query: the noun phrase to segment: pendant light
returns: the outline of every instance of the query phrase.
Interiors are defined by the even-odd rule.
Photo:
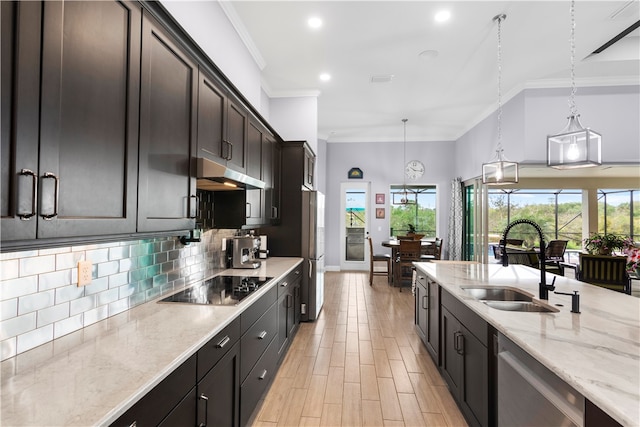
[[[501,36],[501,24],[506,18],[506,14],[501,14],[494,17],[493,21],[498,23],[498,47],[497,51],[498,73],[498,141],[496,150],[496,154],[490,162],[482,164],[482,178],[483,184],[495,185],[502,184],[510,184],[518,182],[518,163],[509,161],[503,156],[502,139],[502,129],[501,125],[502,115],[501,84],[502,65]]]
[[[406,122],[409,120],[405,118],[406,119],[402,119],[403,125],[404,134],[403,141],[403,178],[402,193],[393,193],[393,199],[392,201],[394,205],[411,205],[416,204],[415,196],[412,200],[410,197],[413,193],[408,190],[406,184],[406,176],[404,166],[406,163]],[[400,200],[396,200],[396,196],[400,196]]]
[[[575,81],[575,1],[572,0],[570,8],[571,24],[570,36],[571,90],[569,102],[570,114],[566,127],[556,135],[548,135],[547,140],[547,166],[558,169],[567,169],[597,166],[601,165],[601,135],[589,128],[584,128],[580,122],[575,101],[576,86]]]

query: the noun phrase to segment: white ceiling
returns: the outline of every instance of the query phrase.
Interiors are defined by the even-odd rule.
[[[273,1],[222,1],[223,7],[262,67],[263,87],[270,97],[318,95],[318,137],[333,142],[366,141],[396,141],[403,138],[402,118],[407,118],[407,141],[426,141],[455,140],[497,108],[497,25],[492,19],[502,12],[508,16],[502,24],[502,103],[526,87],[565,87],[569,85],[570,51],[569,44],[570,24],[569,1],[303,1],[299,0]],[[592,52],[640,19],[640,0],[624,1],[580,1],[576,1],[576,79],[578,86],[628,84],[640,84],[640,30],[636,31],[600,54],[589,57]],[[443,8],[451,11],[451,20],[437,24],[432,17]],[[321,29],[312,30],[305,24],[312,15],[324,20]],[[391,83],[370,83],[372,76],[393,75]],[[321,82],[318,75],[326,71],[332,75],[330,82]],[[421,51],[437,50],[437,56],[420,56]],[[580,92],[576,96],[578,107]]]

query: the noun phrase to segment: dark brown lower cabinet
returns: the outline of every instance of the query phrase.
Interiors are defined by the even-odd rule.
[[[488,326],[486,322],[449,294],[443,291],[440,323],[441,331],[441,373],[469,424],[473,426],[489,426],[489,410],[491,391],[488,377],[489,373]]]
[[[194,391],[194,387],[196,376],[196,355],[193,355],[114,422],[110,426],[124,426],[128,427],[133,425],[144,426],[149,425],[178,426],[195,425],[196,403]]]
[[[240,388],[240,346],[237,342],[197,384],[197,426],[238,426],[240,422],[239,418]]]
[[[277,370],[278,362],[278,352],[277,339],[274,338],[242,384],[240,394],[240,425],[243,426],[247,425],[260,399],[271,382]]]

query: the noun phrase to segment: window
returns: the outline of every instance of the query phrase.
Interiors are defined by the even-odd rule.
[[[504,230],[509,223],[518,219],[529,219],[540,225],[547,239],[568,240],[567,249],[578,249],[582,247],[582,191],[575,189],[552,190],[522,189],[512,189],[508,190],[492,188],[488,191],[489,209],[488,215],[489,221],[489,243],[496,243],[500,240]],[[537,234],[528,228],[527,235],[517,236],[517,229],[510,237],[525,239],[526,246],[535,246],[537,239]]]
[[[436,210],[437,192],[435,186],[422,186],[416,185],[406,186],[406,195],[404,186],[398,185],[392,185],[390,188],[390,236],[405,235],[410,229],[409,225],[415,226],[415,232],[419,234],[423,234],[427,237],[436,237]],[[407,199],[408,203],[404,204],[400,203],[401,199]]]
[[[601,233],[617,234],[625,236],[629,236],[636,241],[640,241],[640,190],[600,189],[598,191],[598,231]]]

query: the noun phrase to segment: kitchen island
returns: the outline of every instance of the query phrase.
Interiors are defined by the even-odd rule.
[[[279,279],[293,271],[301,262],[302,258],[271,258],[263,261],[260,268],[251,270],[227,269],[218,274],[245,276],[249,275],[274,277],[272,280],[234,306],[223,306],[159,303],[161,297],[2,362],[1,410],[0,425],[10,426],[27,425],[47,426],[60,425],[109,425],[197,352],[215,336],[276,286]]]
[[[518,346],[546,368],[619,423],[626,426],[640,426],[640,299],[587,284],[563,277],[557,277],[555,284],[557,292],[572,293],[579,290],[580,298],[580,313],[571,313],[571,297],[550,292],[547,304],[560,311],[544,313],[504,311],[492,308],[469,294],[463,288],[504,286],[521,289],[538,299],[539,270],[519,265],[508,266],[476,264],[416,263],[418,274],[424,273],[445,291]]]

